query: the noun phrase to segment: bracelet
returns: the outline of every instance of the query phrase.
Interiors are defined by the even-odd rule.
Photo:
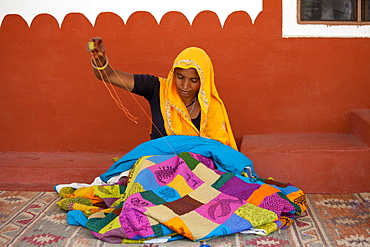
[[[101,67],[96,66],[93,62],[93,58],[94,59],[92,56],[91,60],[91,64],[94,69],[99,70],[104,70],[109,64],[108,57],[105,55],[104,54],[105,58],[105,64]]]

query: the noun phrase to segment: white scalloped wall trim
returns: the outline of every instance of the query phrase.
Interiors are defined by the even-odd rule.
[[[163,15],[171,11],[175,11],[183,13],[191,24],[196,16],[203,11],[211,11],[217,14],[221,24],[223,26],[228,16],[235,11],[244,11],[248,13],[253,23],[263,8],[263,0],[230,0],[226,1],[204,0],[187,0],[186,2],[169,0],[136,0],[132,1],[124,0],[107,0],[103,1],[99,0],[0,0],[0,25],[7,14],[19,14],[27,23],[29,27],[34,19],[38,14],[50,14],[57,20],[60,27],[67,13],[81,13],[94,25],[97,17],[100,13],[107,12],[111,12],[120,16],[125,23],[132,14],[138,11],[145,11],[151,13],[159,24]]]
[[[282,23],[282,36],[285,38],[301,38],[314,37],[337,38],[370,38],[370,25],[336,25],[314,24],[298,24],[297,19],[297,0],[283,0],[282,3],[283,18]]]

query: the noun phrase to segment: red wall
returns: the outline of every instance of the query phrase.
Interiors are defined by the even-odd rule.
[[[354,38],[282,38],[282,12],[280,0],[265,0],[263,9],[253,25],[246,12],[236,12],[230,15],[222,28],[215,13],[206,11],[199,14],[191,25],[182,13],[173,12],[166,14],[158,25],[151,14],[143,12],[134,13],[125,24],[119,16],[111,13],[104,13],[99,16],[94,28],[82,14],[68,14],[60,28],[54,17],[45,14],[37,16],[29,27],[19,15],[6,15],[0,28],[0,42],[2,49],[0,60],[1,75],[0,134],[0,151],[36,151],[125,152],[142,142],[148,140],[150,122],[128,92],[119,91],[120,97],[133,114],[139,117],[139,124],[131,123],[117,107],[100,81],[96,80],[92,72],[89,55],[84,47],[90,37],[99,36],[104,38],[110,63],[117,69],[133,73],[146,73],[166,77],[174,59],[181,50],[189,46],[199,46],[207,51],[214,63],[218,90],[226,105],[237,142],[246,134],[277,133],[346,133],[350,131],[349,118],[352,109],[370,108],[370,39]],[[149,110],[145,100],[137,97],[145,109]]]

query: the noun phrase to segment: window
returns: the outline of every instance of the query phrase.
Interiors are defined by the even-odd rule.
[[[360,6],[356,5],[357,9],[357,14],[360,9],[361,22],[355,21],[304,21],[300,21],[301,3],[307,0],[282,0],[282,37],[287,38],[292,38],[303,37],[307,38],[314,37],[341,38],[370,38],[369,4],[369,0],[356,0],[353,2],[360,3]],[[343,2],[348,0],[316,0],[316,2]],[[356,19],[358,16],[356,13]],[[309,11],[309,6],[307,11]],[[318,7],[324,8],[320,6]]]
[[[323,24],[334,25],[338,24],[343,25],[343,24],[356,25],[369,24],[370,18],[370,0],[298,0],[298,19],[299,24]]]

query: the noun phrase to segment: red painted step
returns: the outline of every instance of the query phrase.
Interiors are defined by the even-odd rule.
[[[53,190],[54,185],[74,182],[89,183],[93,182],[94,178],[105,172],[113,163],[111,158],[122,155],[90,153],[35,153],[7,152],[0,154],[0,166],[1,170],[0,177],[0,190],[12,190],[49,191]]]
[[[360,140],[369,146],[370,146],[370,110],[356,110],[358,111],[353,111],[351,114],[351,126],[352,134],[354,135]]]
[[[279,181],[289,182],[302,189],[307,193],[347,193],[370,192],[370,110],[362,110],[351,113],[351,124],[352,134],[301,134],[271,135],[244,135],[240,150],[253,161],[257,174],[261,177],[272,177]],[[55,184],[78,182],[90,183],[98,176],[106,171],[112,164],[112,157],[120,157],[125,154],[72,153],[34,153],[6,152],[0,154],[0,190],[27,190],[52,191]]]
[[[244,136],[241,146],[240,151],[252,160],[257,174],[261,177],[273,177],[276,181],[289,182],[298,187],[307,193],[349,193],[366,192],[370,191],[370,148],[351,134],[288,134],[286,135],[254,135]]]
[[[272,177],[276,180],[284,182],[289,182],[300,188],[307,193],[347,193],[370,192],[370,110],[359,110],[351,112],[351,134],[297,134],[275,135],[252,135],[244,136],[239,150],[253,161],[256,172],[260,177]]]

